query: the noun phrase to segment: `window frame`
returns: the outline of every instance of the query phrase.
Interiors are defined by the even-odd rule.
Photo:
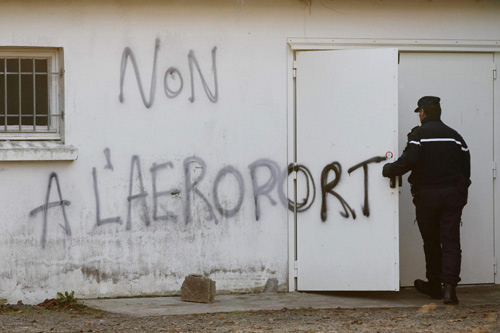
[[[52,141],[64,143],[64,76],[63,53],[62,48],[55,47],[51,48],[47,47],[0,47],[0,58],[6,59],[11,58],[19,59],[27,58],[31,59],[33,58],[48,59],[47,70],[48,80],[50,84],[48,97],[49,101],[49,115],[59,115],[55,117],[57,122],[55,126],[55,132],[35,132],[31,131],[5,132],[3,128],[0,128],[0,141]],[[1,73],[5,69],[0,69]],[[34,128],[30,124],[29,128]]]

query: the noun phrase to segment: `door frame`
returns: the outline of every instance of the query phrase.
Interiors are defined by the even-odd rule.
[[[500,40],[430,40],[408,39],[376,39],[322,38],[287,38],[287,155],[287,166],[291,163],[297,163],[297,149],[295,141],[296,133],[296,89],[294,76],[296,52],[303,51],[339,50],[361,48],[378,48],[385,47],[398,48],[400,52],[420,52],[483,53],[494,53],[494,66],[492,70],[492,74],[500,69]],[[297,213],[296,208],[294,212],[287,211],[288,239],[288,291],[297,291],[297,271],[295,265],[297,254]],[[497,76],[493,84],[494,90],[493,94],[494,98],[493,109],[494,124],[493,133],[493,159],[492,174],[500,165],[500,144],[494,145],[500,138],[500,80]],[[500,284],[500,276],[498,266],[500,259],[500,204],[494,205],[494,231],[495,271],[494,284]],[[493,183],[493,201],[495,204],[495,198],[500,197],[500,182],[496,178]],[[295,193],[287,185],[287,194]],[[293,183],[296,188],[296,177]],[[500,174],[500,170],[495,172]]]

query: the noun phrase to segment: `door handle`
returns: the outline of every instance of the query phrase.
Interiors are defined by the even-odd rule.
[[[396,186],[396,176],[393,176],[394,177],[390,177],[390,188],[395,188]],[[398,177],[399,187],[402,187],[402,176],[397,176]]]

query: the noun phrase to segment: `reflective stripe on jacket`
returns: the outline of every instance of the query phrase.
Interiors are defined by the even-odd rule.
[[[464,140],[458,132],[444,124],[438,116],[427,116],[422,121],[422,125],[414,128],[408,135],[408,141],[401,157],[393,163],[387,164],[385,168],[390,177],[402,175],[411,170],[411,174],[408,180],[411,184],[417,188],[422,187],[438,187],[451,185],[470,184],[470,154],[469,149]]]

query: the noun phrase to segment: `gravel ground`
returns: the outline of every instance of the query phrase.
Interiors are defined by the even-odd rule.
[[[8,309],[0,310],[0,331],[5,332],[199,332],[203,331],[226,332],[253,332],[270,331],[303,332],[430,332],[500,332],[500,305],[441,307],[431,303],[420,308],[347,309],[329,309],[325,310],[307,309],[271,311],[239,312],[174,316],[139,317],[109,313],[86,308],[74,310],[55,311],[26,306],[15,306]]]

